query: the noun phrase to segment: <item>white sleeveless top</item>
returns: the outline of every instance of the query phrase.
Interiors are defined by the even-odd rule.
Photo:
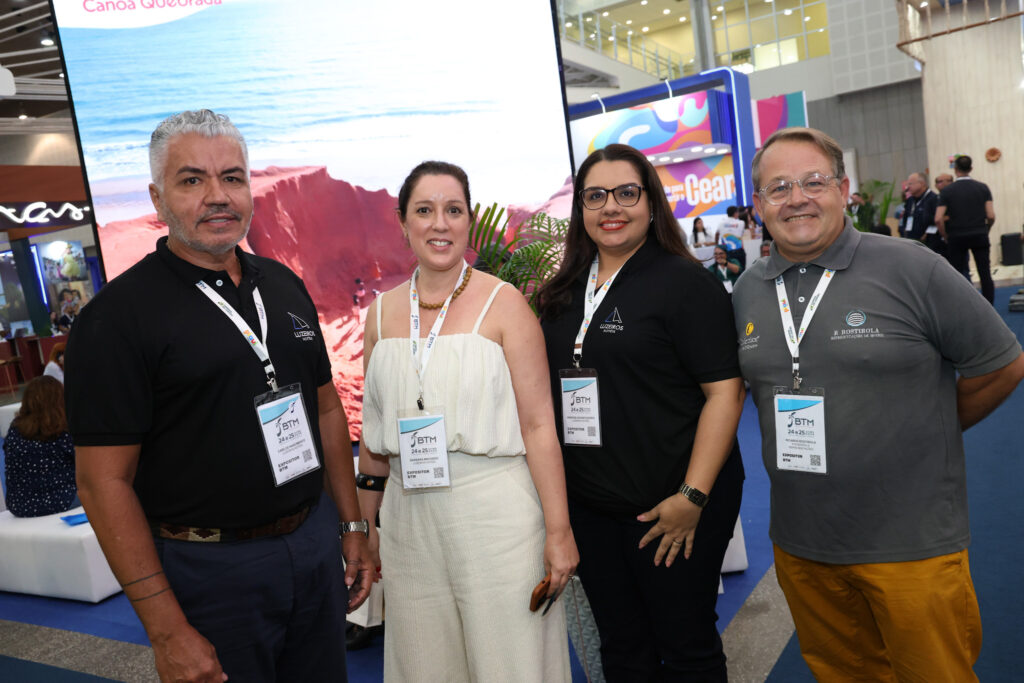
[[[496,286],[487,300],[471,332],[438,336],[423,380],[423,396],[425,406],[443,406],[448,450],[491,457],[524,455],[525,451],[510,374],[501,345],[477,332],[500,288],[508,282]],[[420,387],[412,363],[409,337],[391,337],[378,339],[371,354],[364,383],[362,440],[368,449],[379,455],[399,455],[397,419],[399,410],[415,409]],[[378,335],[381,329],[382,296],[377,298],[376,314]]]

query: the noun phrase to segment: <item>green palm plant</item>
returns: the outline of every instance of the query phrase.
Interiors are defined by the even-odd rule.
[[[474,210],[475,218],[470,229],[470,247],[477,255],[477,265],[519,289],[536,313],[536,293],[556,272],[561,262],[569,219],[556,219],[543,213],[534,214],[514,230],[510,230],[509,219],[504,209],[495,204],[481,211],[479,203]]]

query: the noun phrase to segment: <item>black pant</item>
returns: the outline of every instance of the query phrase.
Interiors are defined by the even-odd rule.
[[[739,512],[742,482],[741,478],[717,482],[699,523],[690,560],[683,559],[681,551],[672,567],[655,567],[652,560],[660,538],[639,551],[636,547],[652,523],[640,523],[633,518],[613,517],[576,503],[570,503],[571,523],[581,557],[578,573],[592,608],[601,639],[601,652],[605,678],[610,683],[641,683],[647,681],[678,681],[720,683],[727,682],[726,660],[716,625],[716,606],[721,565]]]
[[[347,595],[337,531],[338,515],[326,494],[298,529],[286,535],[229,543],[203,543],[156,538],[155,543],[168,580],[190,624],[212,643],[223,669],[232,682],[317,681],[341,683],[347,680],[344,641]]]
[[[947,257],[952,266],[970,280],[968,252],[973,254],[976,268],[981,282],[981,293],[990,303],[994,303],[994,284],[991,274],[989,249],[990,251],[990,242],[987,234],[976,234],[978,235],[957,236],[951,235],[947,237],[948,252]]]

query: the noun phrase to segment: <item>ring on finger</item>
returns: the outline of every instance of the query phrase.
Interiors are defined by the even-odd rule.
[[[670,543],[673,545],[682,545],[684,541],[680,540],[674,540]]]

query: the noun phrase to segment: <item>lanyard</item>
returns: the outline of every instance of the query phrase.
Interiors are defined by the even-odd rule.
[[[796,329],[790,307],[786,298],[787,294],[781,273],[775,280],[778,302],[787,344],[792,357],[793,391],[799,391],[802,380],[799,373],[799,345],[836,271],[832,269],[825,269],[819,280],[805,311],[800,328]]]
[[[612,276],[607,279],[599,289],[596,286],[599,267],[599,257],[595,256],[591,267],[587,285],[584,306],[584,317],[574,343],[573,360],[575,367],[579,369],[582,356],[583,341],[594,314],[604,298],[613,281],[621,270],[621,266]]]
[[[434,343],[438,337],[452,299],[459,283],[465,276],[468,264],[463,260],[462,269],[455,287],[445,300],[422,348],[422,358],[420,352],[420,331],[419,298],[416,284],[419,272],[419,265],[415,270],[410,281],[410,340],[412,360],[419,384],[419,395],[417,399],[417,405],[420,410],[424,410],[423,395],[423,379],[432,351]]]
[[[261,329],[260,337],[256,336],[242,316],[218,293],[205,282],[201,280],[195,284],[235,325],[252,348],[263,365],[267,378],[267,382],[274,393],[278,392],[274,368],[271,362],[266,344],[268,330],[266,313],[262,298],[257,287],[253,291],[253,297],[257,311]]]

